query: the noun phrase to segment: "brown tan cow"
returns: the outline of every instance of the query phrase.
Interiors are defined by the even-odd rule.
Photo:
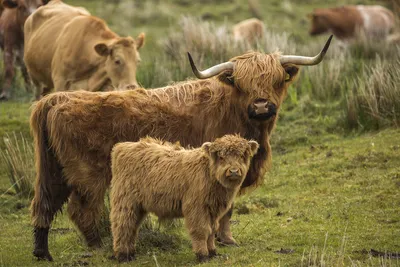
[[[91,91],[109,90],[127,85],[137,86],[136,75],[136,69],[140,59],[138,50],[144,44],[144,33],[140,34],[137,40],[127,37],[120,37],[109,29],[104,21],[89,14],[85,9],[68,5],[59,0],[53,0],[47,5],[40,9],[27,20],[25,26],[25,62],[32,80],[38,89],[36,97],[47,94],[53,87],[57,91],[64,91],[81,89]]]
[[[48,1],[36,0],[3,0],[0,10],[0,47],[3,51],[4,63],[4,82],[0,96],[0,100],[7,100],[10,96],[10,91],[15,73],[14,60],[20,68],[25,82],[25,86],[28,91],[30,87],[30,80],[23,61],[24,40],[23,29],[24,24],[28,16],[34,12],[40,6]]]
[[[141,223],[149,211],[155,214],[160,218],[175,218],[184,217],[186,226],[192,239],[193,250],[200,262],[205,261],[217,254],[214,241],[219,219],[225,214],[230,207],[247,173],[251,159],[257,151],[259,146],[256,141],[249,141],[234,135],[226,135],[211,142],[204,143],[201,148],[191,149],[185,149],[177,145],[147,137],[142,139],[138,142],[125,142],[116,144],[113,149],[111,157],[112,167],[112,179],[110,195],[110,219],[112,228],[115,257],[120,261],[129,261],[135,258],[135,241]]]
[[[172,142],[178,141],[184,146],[198,147],[207,142],[227,134],[239,134],[245,138],[257,141],[261,147],[252,159],[249,171],[242,185],[242,191],[260,184],[271,161],[270,137],[276,121],[279,109],[287,93],[287,89],[297,75],[300,65],[314,65],[321,62],[329,46],[331,37],[320,54],[314,57],[285,56],[278,53],[268,54],[250,52],[203,71],[198,71],[190,57],[192,67],[199,80],[182,82],[171,86],[150,90],[141,89],[109,92],[61,92],[50,94],[36,103],[32,111],[30,123],[35,142],[36,176],[35,194],[31,207],[35,244],[34,255],[39,258],[52,259],[48,249],[48,234],[51,223],[56,213],[61,210],[63,204],[68,201],[68,210],[69,216],[83,234],[89,246],[99,246],[102,242],[97,228],[104,202],[104,196],[111,180],[110,155],[112,147],[118,142],[137,141],[142,137],[149,136]],[[235,244],[229,228],[229,213],[221,219],[218,235],[224,244]]]
[[[238,23],[233,26],[233,31],[234,39],[238,41],[243,40],[244,40],[250,43],[253,43],[260,39],[264,36],[265,27],[263,22],[260,20],[256,18],[252,18],[250,19],[244,20]]]
[[[312,35],[316,35],[328,32],[330,32],[340,40],[348,42],[358,37],[359,30],[366,38],[385,39],[393,29],[395,22],[394,14],[389,10],[384,7],[376,5],[372,6],[359,5],[355,6],[350,5],[340,7],[315,9],[311,15],[310,13],[311,23],[311,27],[309,33]]]

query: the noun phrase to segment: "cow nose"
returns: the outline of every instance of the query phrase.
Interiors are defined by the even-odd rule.
[[[276,108],[275,104],[272,103],[267,101],[263,101],[259,102],[255,102],[254,104],[255,110],[256,115],[263,114],[267,114],[267,113],[271,116],[276,115]]]
[[[228,169],[228,171],[227,176],[240,176],[241,174],[241,173],[240,169],[236,168],[232,168]]]

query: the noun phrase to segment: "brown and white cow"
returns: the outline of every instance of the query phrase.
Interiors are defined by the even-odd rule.
[[[347,42],[357,38],[359,33],[370,39],[385,39],[393,29],[395,24],[395,18],[393,13],[386,8],[378,5],[371,6],[361,5],[351,5],[347,6],[344,6],[332,8],[324,8],[316,9],[309,16],[311,19],[311,27],[309,31],[310,35],[317,35],[328,32],[332,33],[336,37],[340,40]]]
[[[237,42],[238,41],[244,40],[250,43],[253,43],[260,39],[264,36],[265,27],[263,21],[260,20],[256,18],[249,18],[251,19],[244,20],[234,25],[232,29],[234,38]]]
[[[260,184],[271,162],[270,136],[276,122],[279,109],[287,93],[287,89],[297,75],[300,65],[314,65],[321,62],[329,46],[331,37],[320,54],[314,57],[286,56],[279,53],[265,54],[257,52],[249,52],[203,71],[198,71],[190,57],[190,62],[195,75],[202,80],[186,81],[162,88],[149,90],[142,89],[107,92],[60,92],[51,94],[38,101],[33,108],[30,123],[35,142],[36,174],[35,194],[31,207],[35,243],[34,256],[52,261],[48,248],[48,234],[51,223],[56,213],[61,210],[63,204],[68,201],[68,214],[84,236],[89,246],[101,246],[98,224],[104,203],[104,195],[111,181],[110,155],[112,147],[118,142],[137,141],[142,137],[148,136],[172,142],[178,141],[184,146],[196,147],[227,134],[238,134],[247,139],[253,139],[261,145],[252,160],[246,177],[241,187],[241,192]],[[235,244],[229,226],[230,215],[226,214],[220,221],[218,236],[224,244]]]
[[[3,51],[4,63],[4,82],[0,96],[0,100],[7,100],[10,95],[10,91],[15,73],[14,60],[20,66],[27,90],[30,88],[30,80],[23,62],[24,38],[23,30],[24,24],[29,15],[33,13],[40,6],[48,1],[36,0],[3,0],[0,10],[0,46]]]
[[[144,33],[140,34],[136,40],[130,37],[120,37],[109,29],[104,21],[96,17],[90,15],[88,11],[83,8],[70,6],[59,0],[54,0],[39,10],[26,21],[25,28],[25,38],[26,42],[24,59],[30,75],[38,90],[36,96],[37,98],[50,92],[54,87],[56,91],[64,91],[81,89],[91,91],[110,90],[128,85],[137,86],[136,75],[136,69],[140,59],[138,50],[144,44]]]

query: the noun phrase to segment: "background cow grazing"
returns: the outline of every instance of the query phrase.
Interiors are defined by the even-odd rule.
[[[36,177],[35,194],[31,207],[35,238],[34,256],[52,260],[47,244],[49,228],[56,212],[60,211],[63,204],[68,200],[68,212],[70,217],[82,232],[90,246],[99,246],[101,242],[98,230],[98,224],[104,203],[104,195],[111,180],[110,155],[112,147],[118,142],[135,141],[147,135],[173,142],[178,141],[184,146],[200,146],[205,142],[210,141],[227,134],[239,134],[245,138],[256,140],[261,146],[252,160],[249,171],[242,185],[242,191],[260,184],[271,161],[270,135],[275,125],[280,107],[287,93],[287,89],[298,73],[298,65],[314,65],[321,62],[329,46],[331,37],[321,52],[316,57],[286,56],[279,53],[268,54],[250,52],[203,71],[198,71],[191,59],[191,64],[196,76],[203,80],[187,81],[163,88],[148,90],[141,89],[122,91],[92,93],[83,91],[75,92],[61,92],[48,95],[36,103],[32,111],[30,123],[35,142]],[[236,244],[229,229],[229,216],[224,216],[220,222],[219,237],[224,244]]]
[[[89,14],[85,9],[68,5],[58,0],[53,0],[47,6],[42,8],[27,20],[25,27],[25,36],[26,42],[24,58],[30,75],[37,88],[36,98],[48,94],[53,87],[58,91],[82,89],[92,91],[109,90],[121,88],[127,85],[137,86],[136,75],[136,69],[140,59],[138,51],[144,44],[144,36],[142,32],[136,40],[129,37],[120,37],[109,29],[104,21]],[[44,45],[48,49],[41,49]]]
[[[245,177],[249,167],[251,159],[258,149],[258,142],[245,140],[239,136],[227,135],[213,141],[204,143],[201,148],[191,149],[186,150],[178,145],[150,138],[144,138],[137,142],[129,142],[119,143],[114,146],[111,157],[112,167],[112,179],[110,197],[111,219],[115,257],[120,261],[129,261],[135,258],[135,244],[140,224],[149,212],[155,213],[159,218],[173,218],[184,217],[186,226],[191,237],[193,249],[199,261],[204,261],[216,255],[216,250],[214,241],[219,219],[227,212]]]
[[[244,20],[234,25],[232,29],[234,37],[236,41],[244,40],[252,44],[253,43],[260,39],[264,36],[265,27],[264,22],[256,18],[249,18],[251,19]]]
[[[49,1],[35,0],[3,0],[0,10],[0,46],[3,51],[4,63],[4,83],[2,87],[2,91],[0,94],[0,100],[7,100],[10,95],[10,91],[15,73],[14,60],[20,68],[25,82],[25,86],[28,91],[30,88],[30,80],[23,61],[24,39],[23,30],[24,24],[28,16],[44,3]]]
[[[340,40],[345,41],[351,41],[356,38],[361,34],[367,38],[371,39],[385,39],[393,29],[395,24],[395,18],[393,13],[384,7],[376,5],[372,6],[360,5],[354,6],[350,5],[348,6],[344,6],[332,8],[324,8],[316,9],[309,15],[311,19],[311,27],[309,33],[312,35],[317,35],[328,32],[332,33],[336,37]]]

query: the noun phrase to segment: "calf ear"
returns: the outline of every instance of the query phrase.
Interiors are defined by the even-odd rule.
[[[100,43],[96,45],[95,46],[94,48],[97,53],[101,56],[108,56],[110,54],[110,50],[108,46],[104,43]]]
[[[18,4],[16,0],[3,0],[2,3],[3,6],[7,8],[15,8],[19,5]]]
[[[202,145],[202,149],[207,153],[205,154],[210,155],[210,150],[212,143],[210,142],[206,142]]]
[[[144,45],[145,35],[144,33],[140,33],[136,39],[135,41],[136,43],[136,49],[138,50]]]
[[[259,144],[255,141],[249,141],[250,149],[251,156],[253,156],[257,153],[259,146]]]

